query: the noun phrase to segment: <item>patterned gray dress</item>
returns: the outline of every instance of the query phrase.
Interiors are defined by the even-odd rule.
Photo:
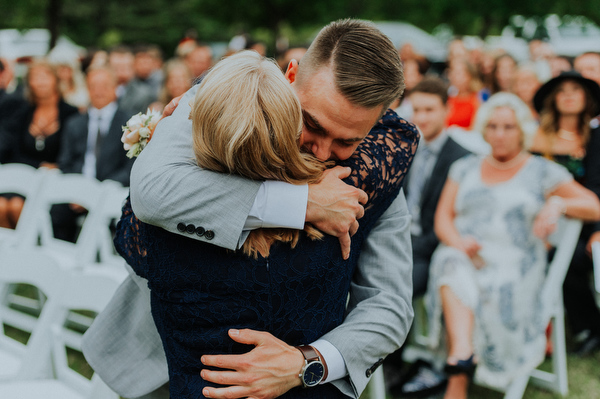
[[[483,182],[480,175],[483,157],[474,155],[457,161],[450,169],[449,178],[460,184],[455,201],[455,225],[460,235],[475,237],[482,247],[479,253],[486,265],[477,270],[470,259],[461,251],[441,244],[434,253],[431,264],[429,285],[425,300],[428,312],[432,346],[438,349],[442,341],[442,315],[439,287],[446,285],[475,313],[475,327],[473,337],[474,351],[479,360],[476,378],[487,385],[505,388],[515,377],[531,370],[543,361],[545,352],[545,330],[548,320],[543,320],[545,305],[539,300],[545,276],[547,261],[545,243],[532,234],[533,221],[543,205],[547,195],[560,185],[573,179],[565,167],[533,155],[515,176],[507,181],[491,185]]]

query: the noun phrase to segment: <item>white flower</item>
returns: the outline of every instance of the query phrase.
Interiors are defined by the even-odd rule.
[[[157,111],[151,111],[149,109],[147,114],[138,113],[130,118],[127,122],[126,126],[122,127],[123,134],[121,140],[129,158],[137,157],[151,139],[155,128],[161,117],[161,113]]]
[[[140,128],[144,125],[144,122],[145,116],[140,113],[138,113],[130,118],[127,122],[127,127],[131,130],[136,130]]]

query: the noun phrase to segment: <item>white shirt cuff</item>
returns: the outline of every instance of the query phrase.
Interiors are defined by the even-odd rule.
[[[344,359],[338,349],[331,343],[323,339],[319,339],[310,345],[317,349],[320,353],[327,366],[328,372],[327,378],[320,383],[326,383],[346,377],[348,374]]]
[[[294,185],[278,181],[266,181],[261,184],[254,202],[244,226],[244,230],[251,230],[261,228],[283,228],[304,229],[308,197],[308,185]]]

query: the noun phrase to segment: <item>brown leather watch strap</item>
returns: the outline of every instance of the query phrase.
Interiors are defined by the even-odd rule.
[[[322,357],[321,357],[319,352],[313,347],[309,345],[301,345],[295,347],[301,352],[305,359],[307,363],[318,360],[322,363],[324,367],[324,371],[323,380],[327,379],[328,372],[328,368],[326,363]]]

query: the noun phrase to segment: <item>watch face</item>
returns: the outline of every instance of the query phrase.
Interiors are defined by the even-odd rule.
[[[303,378],[304,384],[308,387],[317,385],[322,379],[324,374],[324,367],[321,362],[315,361],[317,362],[312,362],[306,366],[303,374]]]

